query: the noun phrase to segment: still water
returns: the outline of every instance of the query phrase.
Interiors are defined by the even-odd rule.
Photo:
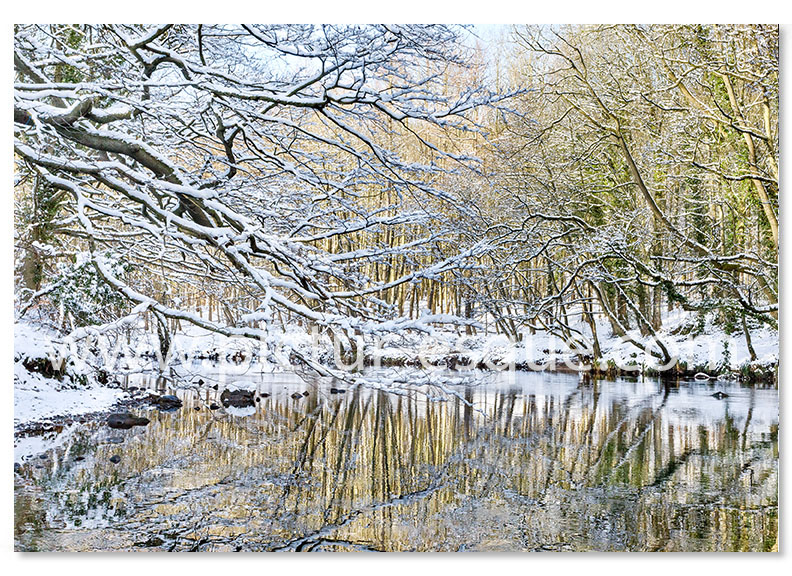
[[[485,381],[444,391],[422,389],[396,394],[359,387],[331,395],[329,381],[306,382],[294,375],[256,375],[239,384],[266,394],[254,408],[208,410],[222,391],[208,386],[175,390],[185,405],[173,413],[138,407],[131,412],[152,419],[148,426],[122,430],[109,429],[102,420],[73,425],[41,437],[17,439],[15,477],[15,550],[124,551],[626,551],[760,551],[777,549],[778,511],[778,390],[694,382],[668,387],[654,380],[582,382],[570,375],[522,373],[487,376]],[[134,384],[156,386],[143,375]],[[711,395],[718,389],[729,395],[721,400]],[[309,395],[295,400],[291,394],[305,391]]]

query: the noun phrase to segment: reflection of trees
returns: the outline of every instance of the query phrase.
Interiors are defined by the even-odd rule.
[[[746,423],[730,415],[717,419],[675,413],[671,407],[674,391],[660,388],[637,399],[604,391],[612,383],[596,383],[539,395],[520,388],[470,388],[445,402],[432,402],[418,392],[401,397],[357,388],[344,396],[316,395],[296,401],[283,394],[264,399],[255,417],[234,418],[187,407],[179,415],[159,414],[146,431],[126,440],[123,461],[115,470],[106,465],[107,447],[99,444],[95,466],[60,473],[58,484],[90,490],[106,481],[112,469],[118,472],[128,520],[109,522],[104,531],[121,539],[121,549],[158,535],[167,549],[339,550],[576,549],[695,550],[760,550],[774,547],[777,537],[777,425],[759,436]],[[63,501],[56,499],[57,515],[70,514]],[[26,508],[36,509],[37,502],[23,502]]]

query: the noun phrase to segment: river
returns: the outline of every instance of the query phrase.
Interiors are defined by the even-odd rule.
[[[668,386],[657,380],[582,381],[571,375],[542,373],[488,374],[474,385],[456,387],[450,393],[422,387],[399,394],[300,378],[294,374],[250,375],[245,384],[264,396],[252,408],[210,410],[223,388],[212,389],[212,373],[202,387],[172,389],[185,403],[178,411],[164,412],[142,406],[131,411],[152,420],[148,426],[116,431],[97,418],[15,441],[15,549],[22,551],[163,551],[675,551],[772,550],[778,546],[778,391],[730,383],[692,382]],[[126,380],[128,386],[157,387],[154,377],[137,375]],[[330,394],[331,385],[345,390]]]

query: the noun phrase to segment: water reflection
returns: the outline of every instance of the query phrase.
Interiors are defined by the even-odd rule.
[[[15,478],[15,542],[17,550],[538,550],[777,550],[778,391],[718,385],[729,397],[716,400],[712,385],[693,383],[670,389],[657,382],[581,382],[567,375],[522,374],[492,378],[487,384],[457,389],[441,400],[433,389],[397,395],[360,388],[330,395],[330,383],[316,383],[305,398],[290,397],[307,386],[294,376],[249,378],[249,385],[266,394],[253,409],[208,410],[220,394],[212,388],[179,391],[185,406],[177,412],[146,412],[150,426],[120,432],[94,423],[72,426],[45,458],[26,458]],[[113,454],[122,457],[117,465],[108,460]]]

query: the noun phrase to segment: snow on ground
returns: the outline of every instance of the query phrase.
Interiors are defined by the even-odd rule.
[[[124,391],[99,385],[93,378],[92,372],[84,361],[69,355],[65,348],[60,345],[54,334],[24,323],[16,323],[15,327],[14,382],[14,425],[18,426],[27,423],[44,421],[58,416],[84,414],[108,409],[124,397]],[[67,358],[64,364],[66,374],[62,380],[46,377],[42,374],[28,370],[23,363],[31,359],[49,358],[57,363],[59,354]]]
[[[711,370],[717,370],[721,367],[727,367],[732,370],[738,370],[747,365],[771,366],[778,362],[779,354],[779,338],[777,330],[765,326],[752,328],[750,332],[752,343],[757,361],[752,362],[746,340],[741,329],[727,335],[723,328],[709,321],[700,327],[701,333],[696,336],[692,330],[685,334],[693,323],[692,315],[678,310],[664,318],[663,329],[658,333],[658,337],[665,345],[672,356],[691,367],[707,367]],[[611,337],[604,340],[602,346],[604,360],[614,360],[618,363],[638,359],[639,365],[641,354],[634,345],[621,339]],[[605,321],[597,328],[601,334],[610,334],[610,329]],[[644,340],[636,329],[628,335],[639,341]]]
[[[381,346],[374,354],[385,360],[402,360],[415,358],[418,350],[429,363],[456,354],[467,357],[472,365],[487,364],[512,364],[540,366],[567,364],[571,367],[577,366],[577,352],[571,348],[562,337],[544,332],[526,333],[521,342],[513,342],[504,335],[493,334],[469,336],[447,333],[445,339],[428,340],[422,335],[405,336],[400,342]],[[679,330],[689,319],[686,315],[681,315],[670,319],[658,336],[675,359],[687,365],[688,369],[696,367],[717,371],[724,367],[737,371],[752,361],[742,330],[727,335],[721,327],[708,323],[701,335],[683,334]],[[637,365],[655,366],[657,362],[628,340],[613,336],[608,321],[600,321],[597,327],[603,362],[611,362],[622,369]],[[757,357],[753,365],[772,366],[778,362],[778,331],[763,327],[751,331],[752,344]],[[638,342],[648,342],[637,329],[627,335]],[[572,325],[590,339],[592,334],[586,324]]]
[[[27,423],[48,420],[58,416],[87,414],[109,409],[126,395],[123,390],[105,387],[97,384],[78,389],[65,389],[53,384],[54,380],[43,379],[39,375],[23,374],[16,368],[20,365],[15,363],[14,418],[15,426]]]
[[[155,354],[159,346],[156,335],[144,332],[140,325],[132,333],[112,333],[101,336],[97,342],[70,349],[56,334],[19,321],[15,324],[14,401],[16,426],[68,414],[74,415],[106,410],[125,396],[121,390],[99,385],[96,381],[96,368],[103,367],[111,374],[157,371],[159,364]],[[366,341],[365,354],[372,358],[381,357],[383,365],[397,365],[423,359],[428,366],[455,355],[466,357],[473,366],[483,364],[496,365],[527,364],[538,369],[552,364],[575,367],[577,354],[559,337],[543,332],[525,334],[521,342],[513,343],[505,335],[489,334],[466,335],[462,332],[437,330],[431,335],[412,333],[388,336],[380,342]],[[229,338],[186,323],[172,339],[171,365],[186,365],[200,358],[225,362],[238,353],[237,364],[255,362],[255,371],[261,373],[288,372],[294,370],[291,349],[326,364],[333,362],[333,345],[327,337],[309,333],[300,326],[290,326],[284,331],[273,331],[265,344],[244,338]],[[742,330],[729,334],[710,322],[702,326],[698,337],[685,328],[691,325],[693,317],[679,310],[665,318],[664,328],[658,335],[672,354],[691,369],[718,371],[727,366],[735,372],[752,362]],[[597,327],[603,359],[623,368],[632,365],[655,365],[635,345],[612,335],[608,321],[600,320]],[[778,332],[768,327],[755,328],[751,331],[752,343],[758,359],[752,365],[771,366],[778,362]],[[61,380],[30,371],[24,365],[25,359],[66,358],[65,375]],[[591,334],[588,325],[579,321],[574,327],[587,337]],[[629,334],[635,340],[643,340],[637,330]],[[94,353],[85,352],[93,346]]]
[[[333,347],[326,335],[322,337],[314,336],[299,326],[290,326],[285,330],[273,330],[266,343],[243,337],[230,337],[184,322],[177,333],[172,334],[169,356],[171,363],[182,363],[190,360],[216,357],[220,362],[239,352],[245,359],[258,358],[264,366],[263,371],[278,372],[289,366],[289,353],[292,349],[308,354],[319,350],[325,352]],[[127,344],[119,345],[114,335],[104,336],[100,346],[104,350],[103,363],[123,371],[137,372],[157,369],[159,364],[157,356],[159,344],[156,334],[144,332],[141,326],[136,326],[136,336]],[[312,345],[315,339],[318,346]]]

